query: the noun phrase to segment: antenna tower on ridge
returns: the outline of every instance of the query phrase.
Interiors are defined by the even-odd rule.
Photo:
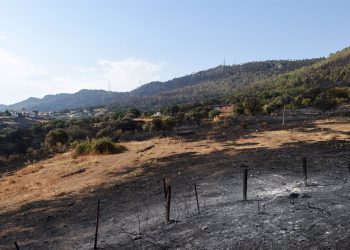
[[[108,91],[111,91],[111,85],[109,79],[108,82]]]

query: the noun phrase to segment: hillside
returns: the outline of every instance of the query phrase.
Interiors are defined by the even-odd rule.
[[[325,58],[298,60],[273,60],[258,62],[252,62],[239,65],[225,66],[220,66],[163,82],[150,82],[130,92],[119,93],[100,90],[82,90],[74,94],[66,94],[48,95],[41,99],[37,98],[30,98],[24,101],[8,106],[0,104],[0,110],[9,109],[19,110],[23,108],[31,110],[49,111],[107,105],[119,109],[125,109],[130,106],[134,106],[144,111],[158,109],[163,105],[171,103],[179,104],[192,103],[215,99],[233,103],[243,103],[245,96],[257,96],[268,111],[281,108],[287,93],[289,100],[288,104],[302,108],[313,104],[319,95],[326,90],[333,88],[333,95],[340,101],[349,96],[346,88],[350,86],[350,48],[346,48]],[[334,87],[339,87],[335,91]]]
[[[349,209],[350,205],[348,171],[350,140],[350,127],[349,118],[338,118],[320,119],[289,122],[287,126],[271,123],[269,128],[261,128],[257,122],[244,130],[237,124],[223,128],[219,126],[196,128],[196,134],[185,137],[152,138],[144,141],[132,141],[123,143],[129,150],[119,155],[93,155],[75,158],[70,151],[30,165],[21,169],[2,173],[0,177],[0,249],[14,249],[13,241],[17,241],[21,249],[93,249],[97,201],[101,198],[98,249],[282,249],[290,249],[349,249]],[[170,223],[165,223],[163,176],[172,189]],[[248,201],[242,201],[242,164],[248,165]],[[308,186],[303,183],[302,156],[307,156],[308,172]],[[200,209],[198,215],[194,187],[196,182]]]
[[[130,92],[121,93],[98,90],[82,90],[74,94],[66,94],[48,95],[41,99],[37,98],[30,98],[24,101],[8,106],[0,106],[2,110],[7,109],[20,110],[23,108],[32,110],[47,111],[69,109],[93,106],[105,105],[114,103],[121,107],[130,106],[135,106],[144,110],[156,108],[163,104],[172,103],[183,103],[203,100],[213,98],[221,98],[226,94],[232,92],[236,87],[251,83],[255,81],[268,78],[272,76],[282,74],[318,62],[322,59],[306,59],[304,60],[280,60],[246,63],[241,65],[225,66],[219,66],[214,68],[177,78],[164,82],[152,82],[144,85]]]
[[[259,62],[252,62],[240,65],[226,66],[219,66],[215,68],[180,78],[177,78],[167,82],[162,83],[160,82],[147,84],[132,92],[132,103],[137,106],[151,108],[157,108],[164,104],[173,103],[179,104],[195,102],[199,102],[212,99],[221,99],[234,92],[236,88],[245,86],[262,79],[268,79],[273,76],[279,75],[318,62],[322,59],[311,59],[309,60],[297,60],[293,61],[287,60],[275,60]],[[154,93],[150,95],[149,89],[153,89]]]
[[[294,98],[296,102],[303,99],[308,99],[311,103],[323,92],[324,92],[330,89],[334,98],[346,98],[350,96],[349,90],[347,89],[350,85],[350,48],[346,48],[338,52],[331,54],[329,57],[314,64],[300,68],[290,72],[277,76],[250,83],[249,85],[239,88],[235,96],[260,96],[261,99],[270,99],[272,102],[279,98],[287,93],[288,96]]]
[[[1,108],[6,109],[20,110],[23,108],[30,110],[49,111],[53,111],[66,109],[79,108],[94,106],[106,105],[112,102],[120,101],[121,102],[127,98],[129,94],[127,93],[123,93],[113,92],[101,90],[82,90],[73,94],[66,94],[48,95],[42,98],[30,98],[24,101],[11,105]]]

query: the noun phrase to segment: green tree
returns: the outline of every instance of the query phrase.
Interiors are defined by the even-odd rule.
[[[220,115],[220,111],[218,110],[214,110],[216,109],[209,111],[208,115],[210,119],[214,119],[216,117]]]
[[[243,103],[244,113],[248,115],[253,115],[253,116],[259,113],[261,110],[260,100],[256,97],[246,97]]]
[[[166,136],[165,132],[165,128],[164,128],[162,119],[160,118],[154,118],[153,120],[152,118],[151,126],[151,130],[156,131],[161,131],[163,132],[163,136]]]
[[[136,108],[130,108],[128,111],[128,113],[132,113],[135,117],[140,117],[141,116],[141,112]]]
[[[176,120],[174,118],[170,117],[167,117],[162,120],[164,130],[171,130],[175,127],[176,123]]]
[[[271,104],[267,104],[263,105],[263,112],[266,114],[271,114],[273,112],[273,108]]]
[[[240,103],[236,103],[234,106],[233,110],[233,114],[238,116],[244,114],[244,109],[243,104],[239,102]]]
[[[11,112],[10,114],[9,110],[5,110],[4,115],[7,116],[11,116]]]
[[[182,125],[184,121],[185,117],[185,113],[183,112],[178,112],[176,115],[175,120],[176,118],[176,122],[178,125]]]
[[[314,104],[315,107],[321,110],[322,113],[324,113],[329,110],[336,108],[337,104],[336,100],[334,99],[330,93],[331,92],[325,92],[323,93],[322,93],[315,99]]]
[[[54,148],[59,144],[65,145],[67,144],[69,139],[69,135],[66,131],[65,129],[57,128],[58,129],[51,130],[46,136],[45,140],[45,144],[49,146],[52,150]]]

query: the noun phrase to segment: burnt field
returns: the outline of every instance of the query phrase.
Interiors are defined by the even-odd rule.
[[[97,203],[100,198],[99,223],[97,245],[99,249],[310,249],[350,249],[350,202],[349,198],[350,124],[348,118],[328,118],[290,123],[283,127],[279,124],[261,127],[257,124],[246,127],[213,125],[197,128],[196,134],[179,137],[156,138],[145,141],[125,143],[129,150],[121,155],[72,157],[71,152],[2,175],[0,181],[0,249],[15,249],[14,241],[18,242],[20,249],[93,249],[95,232]],[[163,178],[171,189],[170,222],[166,224],[166,214]],[[247,188],[247,200],[243,200],[243,170],[248,169]],[[305,183],[303,168],[304,156],[307,164],[307,182]],[[197,188],[200,214],[197,205],[194,184]]]

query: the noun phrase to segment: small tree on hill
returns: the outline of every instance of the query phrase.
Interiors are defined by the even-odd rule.
[[[336,101],[329,92],[326,92],[322,93],[318,96],[316,98],[314,102],[314,106],[319,109],[320,109],[322,113],[324,113],[329,110],[335,109],[337,107],[337,103]]]
[[[247,97],[244,101],[243,103],[244,113],[248,115],[253,115],[253,116],[257,114],[261,111],[261,107],[259,99],[256,97]]]
[[[136,108],[130,108],[128,111],[128,113],[132,113],[135,117],[140,117],[141,116],[141,112]]]
[[[57,144],[65,145],[67,144],[69,139],[69,135],[66,131],[66,130],[60,128],[56,128],[58,129],[51,130],[47,135],[45,139],[45,143],[51,150],[56,148],[59,145]]]
[[[214,119],[216,117],[220,115],[220,111],[218,110],[214,110],[216,109],[212,110],[208,113],[208,115],[210,119]]]
[[[239,102],[234,105],[233,113],[232,111],[233,115],[238,116],[242,115],[243,113],[244,115],[244,108],[242,103]]]
[[[176,124],[176,120],[175,119],[171,117],[168,117],[163,119],[159,118],[154,118],[152,121],[151,126],[151,130],[158,131],[162,131],[164,137],[166,137],[166,135],[165,131],[168,130],[172,130]]]
[[[4,115],[7,116],[11,116],[11,113],[7,110],[5,110]]]
[[[163,133],[164,138],[166,136],[164,126],[163,127],[163,122],[161,118],[154,118],[151,123],[151,130],[156,131],[162,131]]]

